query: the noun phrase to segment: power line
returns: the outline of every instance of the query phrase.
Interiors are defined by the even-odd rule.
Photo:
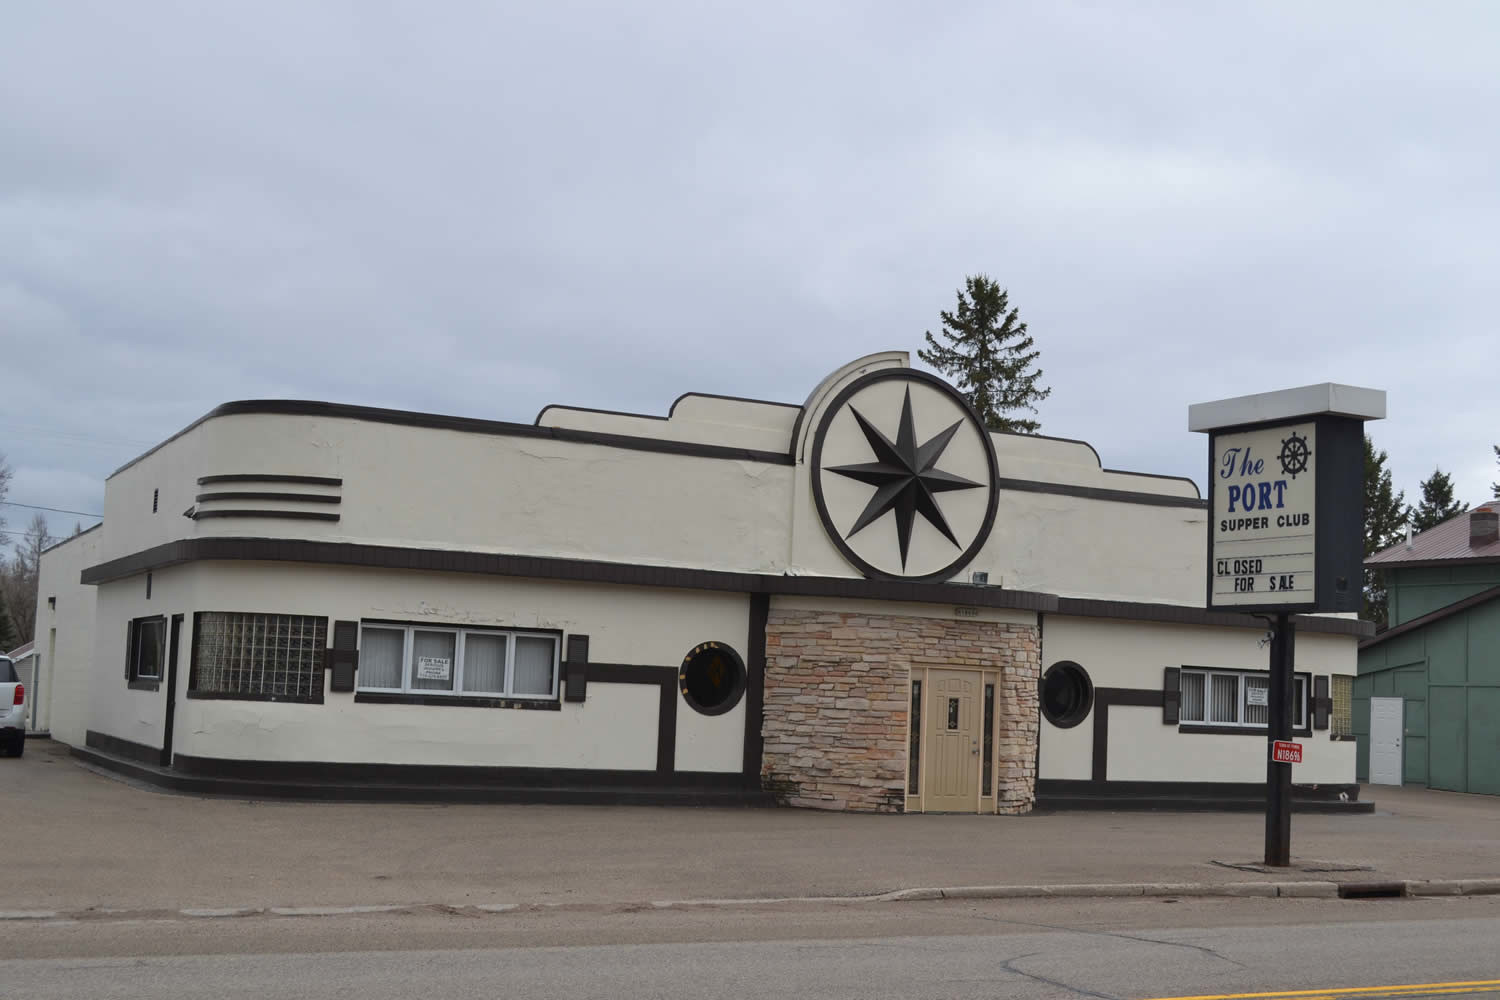
[[[75,511],[9,501],[0,501],[1,504],[39,510],[97,518],[103,518],[102,514]]]

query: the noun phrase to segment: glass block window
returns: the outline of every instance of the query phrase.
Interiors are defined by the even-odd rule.
[[[356,689],[374,693],[401,693],[436,697],[453,696],[553,700],[559,696],[559,638],[556,634],[420,626],[367,622],[362,625]]]
[[[1336,675],[1331,675],[1331,691],[1330,736],[1337,739],[1353,738],[1352,717],[1352,695],[1353,677],[1348,675]]]
[[[225,612],[200,612],[195,615],[193,660],[189,692],[213,697],[318,702],[322,700],[325,651],[327,643],[327,618],[313,616]]]

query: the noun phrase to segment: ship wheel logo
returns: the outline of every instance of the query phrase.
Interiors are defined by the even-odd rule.
[[[1311,452],[1308,446],[1306,438],[1294,433],[1282,441],[1281,450],[1278,456],[1283,473],[1295,479],[1298,474],[1307,470]]]

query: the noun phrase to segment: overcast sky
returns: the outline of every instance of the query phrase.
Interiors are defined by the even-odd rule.
[[[1189,403],[1328,380],[1387,389],[1390,418],[1369,428],[1410,497],[1435,464],[1454,474],[1462,499],[1488,499],[1500,434],[1500,346],[1495,315],[1500,217],[1500,5],[1451,3],[1121,4],[701,3],[11,3],[0,10],[0,446],[15,471],[11,501],[99,512],[105,475],[224,400],[288,396],[529,422],[549,401],[660,414],[686,389],[799,402],[829,370],[870,351],[917,348],[967,273],[986,272],[1006,287],[1037,340],[1052,396],[1041,407],[1042,432],[1090,440],[1110,467],[1205,478],[1206,440],[1185,430]],[[25,526],[30,510],[0,507],[11,532]]]

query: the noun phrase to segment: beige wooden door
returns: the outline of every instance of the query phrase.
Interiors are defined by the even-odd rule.
[[[930,699],[926,713],[924,808],[930,812],[977,812],[982,741],[981,704],[982,674],[977,672],[930,670],[928,680]]]

